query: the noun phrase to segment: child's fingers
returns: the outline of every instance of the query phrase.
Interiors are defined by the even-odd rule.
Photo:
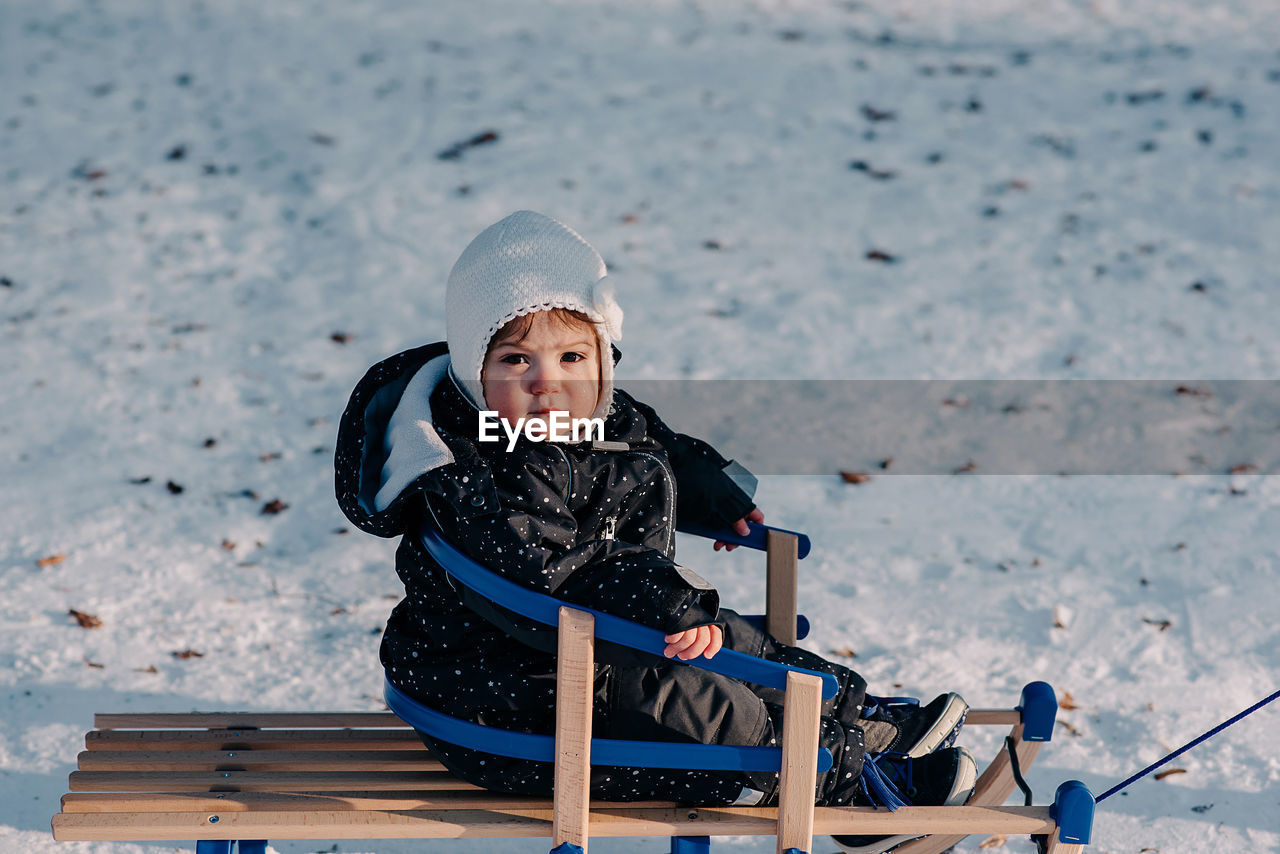
[[[667,641],[667,646],[664,650],[664,656],[671,657],[679,654],[687,649],[696,641],[697,637],[696,629],[691,629],[671,635],[668,635],[663,638]]]
[[[702,626],[693,631],[695,639],[679,656],[682,660],[690,660],[699,657],[707,648],[710,644],[711,640],[711,633],[709,627]]]
[[[704,654],[707,659],[711,659],[721,650],[723,643],[723,632],[719,626],[711,626],[711,641]]]

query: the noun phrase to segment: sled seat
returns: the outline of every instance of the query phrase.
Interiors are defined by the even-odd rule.
[[[812,834],[930,834],[895,849],[896,854],[938,854],[971,833],[1045,835],[1045,851],[1073,854],[1089,841],[1093,800],[1081,783],[1063,783],[1053,806],[1002,807],[1015,785],[1010,751],[1025,771],[1052,733],[1057,700],[1044,682],[1027,685],[1017,709],[970,711],[966,724],[1009,726],[1008,751],[998,754],[980,777],[970,802],[960,807],[904,807],[897,810],[813,807],[814,782],[822,761],[816,738],[824,681],[815,673],[787,671],[782,748],[724,748],[778,752],[772,760],[782,775],[779,807],[702,807],[663,802],[590,802],[586,790],[593,753],[646,742],[611,745],[590,738],[592,678],[598,615],[560,604],[555,610],[559,651],[556,735],[546,737],[556,769],[553,798],[515,796],[483,790],[451,776],[426,748],[405,718],[421,729],[420,706],[388,686],[389,712],[231,712],[171,714],[97,714],[52,825],[55,840],[196,840],[198,854],[261,854],[268,839],[326,839],[550,837],[556,853],[585,852],[590,836],[669,836],[673,854],[707,854],[712,835],[776,835],[778,852],[812,852]],[[799,535],[755,525],[749,538],[715,531],[717,537],[769,552],[771,625],[795,633],[795,563],[801,553]],[[712,767],[706,764],[676,766],[665,760],[659,767]],[[720,746],[680,745],[690,749],[714,750]]]

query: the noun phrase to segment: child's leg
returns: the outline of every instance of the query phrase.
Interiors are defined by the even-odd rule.
[[[691,743],[754,746],[777,746],[782,727],[783,706],[760,699],[757,686],[669,661],[652,667],[611,668],[606,707],[596,722],[595,734],[601,737]],[[821,716],[819,743],[833,753],[834,767],[816,780],[815,799],[821,805],[847,805],[858,788],[864,751],[863,732],[858,726],[848,726],[834,716]],[[653,796],[683,801],[709,803],[705,772],[663,772],[667,794]],[[761,805],[776,804],[777,772],[748,772],[736,776],[740,786],[758,793],[755,797]],[[860,680],[852,692],[861,693]],[[780,701],[783,692],[774,691]]]
[[[782,643],[746,621],[733,610],[722,608],[718,615],[725,625],[724,647],[773,661],[835,675],[839,687],[835,698],[824,700],[821,711],[822,715],[836,718],[849,727],[856,726],[860,720],[865,701],[867,684],[861,676],[850,669],[803,649]],[[753,686],[754,693],[768,703],[779,705],[783,704],[783,691],[759,686]]]

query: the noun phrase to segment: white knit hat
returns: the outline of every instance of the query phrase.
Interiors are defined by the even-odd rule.
[[[613,341],[620,340],[623,313],[616,301],[603,259],[577,232],[552,218],[523,209],[486,228],[466,247],[449,274],[446,297],[447,340],[453,374],[478,408],[486,409],[481,378],[484,358],[492,336],[514,317],[557,307],[584,312],[594,321],[600,344],[601,388],[594,417],[606,418],[613,399]]]

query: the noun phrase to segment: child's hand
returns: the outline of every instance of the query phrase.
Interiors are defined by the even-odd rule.
[[[764,522],[763,512],[757,507],[743,518],[735,522],[733,526],[736,533],[743,536],[747,535],[751,532],[746,522],[751,521],[760,524]],[[739,545],[725,543],[724,541],[716,540],[713,545],[713,549],[718,551],[722,548],[728,551],[736,549]]]
[[[704,625],[674,634],[663,636],[667,644],[663,654],[668,658],[676,656],[683,660],[690,660],[704,654],[707,659],[713,658],[722,648],[723,640],[723,631],[718,625]]]

